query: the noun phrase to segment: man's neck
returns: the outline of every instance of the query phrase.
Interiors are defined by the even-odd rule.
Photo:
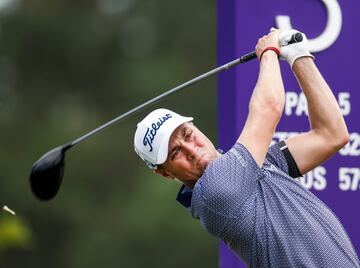
[[[182,181],[187,188],[192,189],[193,189],[197,181],[197,178],[196,180],[188,181],[189,180],[185,181]]]

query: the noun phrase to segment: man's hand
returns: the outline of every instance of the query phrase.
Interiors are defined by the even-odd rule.
[[[264,36],[258,40],[255,50],[258,58],[260,60],[263,53],[277,53],[275,52],[276,48],[279,52],[280,51],[279,36],[280,31],[278,30],[271,30],[271,32],[269,34]],[[274,52],[266,52],[271,50],[265,50],[269,48],[275,48],[275,50],[272,50]]]
[[[279,35],[279,42],[281,47],[280,50],[281,54],[280,55],[280,59],[286,60],[289,64],[292,69],[295,61],[299,58],[304,57],[310,57],[314,59],[314,56],[309,52],[308,45],[308,41],[306,36],[304,33],[300,33],[303,35],[303,40],[300,42],[289,44],[288,43],[293,35],[299,32],[299,31],[293,29],[289,30],[283,30]]]

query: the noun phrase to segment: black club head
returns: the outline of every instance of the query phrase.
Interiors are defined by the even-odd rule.
[[[64,169],[64,163],[65,151],[70,148],[69,144],[64,146],[60,146],[50,151],[46,154],[42,156],[39,160],[35,162],[32,168],[30,175],[30,180],[31,188],[35,196],[41,200],[46,201],[52,199],[57,193],[61,185]]]

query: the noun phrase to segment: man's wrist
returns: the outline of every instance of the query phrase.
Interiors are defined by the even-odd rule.
[[[263,57],[263,56],[267,54],[275,54],[278,58],[280,55],[280,51],[279,49],[275,47],[269,46],[270,47],[266,47],[262,52],[260,58],[261,61]],[[268,52],[273,52],[271,53]]]
[[[297,58],[293,63],[293,64],[292,68],[305,64],[313,63],[314,59],[313,57],[309,55],[310,56],[305,56]]]
[[[277,53],[271,50],[270,50],[266,51],[266,52],[262,54],[260,61],[266,61],[272,59],[278,59],[278,57]]]

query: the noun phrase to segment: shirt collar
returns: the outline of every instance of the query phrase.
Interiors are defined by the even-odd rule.
[[[180,189],[177,195],[176,200],[185,207],[188,208],[191,206],[192,193],[193,193],[192,189],[188,188],[184,185],[183,185]]]

